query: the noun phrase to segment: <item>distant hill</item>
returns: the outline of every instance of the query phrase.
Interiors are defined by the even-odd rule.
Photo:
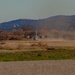
[[[1,23],[0,24],[0,30],[5,30],[10,31],[14,29],[20,29],[25,26],[29,26],[33,28],[31,29],[45,29],[43,28],[50,30],[56,30],[69,31],[74,31],[75,29],[75,15],[69,16],[62,15],[59,15],[51,17],[44,19],[35,20],[29,19],[20,19],[7,22]]]

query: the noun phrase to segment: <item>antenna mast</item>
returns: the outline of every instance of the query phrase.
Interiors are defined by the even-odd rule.
[[[36,28],[35,35],[35,40],[38,40],[37,31],[37,30]]]

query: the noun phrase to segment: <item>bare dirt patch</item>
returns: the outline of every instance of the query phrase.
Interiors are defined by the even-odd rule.
[[[44,60],[45,61],[30,61],[16,62],[0,62],[0,75],[75,75],[75,60],[52,60],[48,61]]]

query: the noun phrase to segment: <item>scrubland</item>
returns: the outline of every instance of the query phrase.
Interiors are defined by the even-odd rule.
[[[0,61],[18,61],[33,60],[60,60],[65,59],[63,60],[67,59],[66,60],[70,59],[75,60],[75,41],[63,40],[48,40],[44,39],[42,40],[36,40],[38,41],[30,40],[24,40],[10,41],[9,40],[5,41],[1,41],[0,44]]]

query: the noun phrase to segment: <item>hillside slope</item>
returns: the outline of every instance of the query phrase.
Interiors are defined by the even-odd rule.
[[[75,15],[70,16],[58,15],[56,16],[51,17],[44,19],[37,20],[27,19],[20,19],[7,22],[1,23],[0,24],[0,30],[5,30],[10,31],[14,29],[20,29],[24,26],[31,26],[33,30],[34,29],[38,29],[42,28],[43,29],[44,28],[50,30],[56,30],[69,31],[74,31],[75,29]]]

